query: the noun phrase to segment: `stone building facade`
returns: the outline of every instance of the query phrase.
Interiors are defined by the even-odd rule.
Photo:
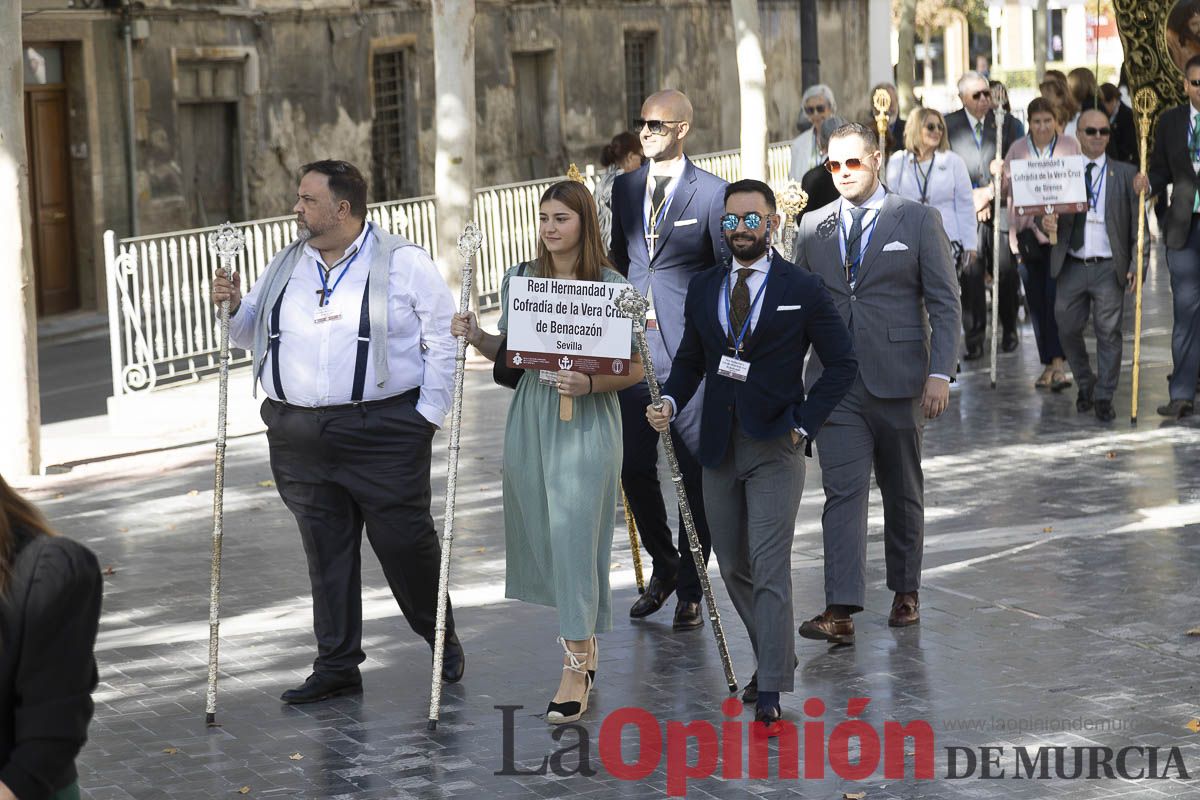
[[[144,234],[289,213],[298,165],[317,158],[340,157],[370,169],[374,200],[432,193],[435,134],[431,10],[428,0],[38,0],[23,0],[27,124],[40,314],[104,306],[102,232],[109,228],[126,237],[134,231],[130,186],[135,188],[138,232]],[[628,125],[644,94],[665,86],[685,90],[697,107],[692,153],[737,148],[740,122],[733,32],[729,0],[477,0],[476,47],[478,185],[485,186],[561,174],[569,163],[597,163],[602,145]],[[801,107],[799,0],[759,0],[768,76],[768,127],[772,141],[792,137]],[[843,107],[866,109],[868,9],[873,0],[819,0],[821,77],[841,94]],[[127,151],[132,120],[133,168]]]

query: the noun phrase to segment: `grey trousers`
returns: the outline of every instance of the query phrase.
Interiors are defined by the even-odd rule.
[[[795,633],[792,598],[791,551],[805,473],[804,444],[794,445],[789,435],[769,440],[747,438],[736,419],[724,459],[717,468],[703,468],[704,502],[715,554],[730,598],[747,630],[757,662],[758,685],[761,691],[793,692],[795,664]]]
[[[845,605],[861,611],[865,601],[868,503],[872,468],[882,495],[885,521],[884,530],[887,585],[894,592],[913,592],[919,590],[923,548],[923,474],[920,463],[924,420],[919,398],[884,399],[871,396],[859,377],[817,435],[816,442],[826,499],[822,517],[825,565],[826,605]]]
[[[1118,282],[1111,258],[1089,265],[1068,256],[1057,280],[1057,295],[1055,309],[1060,341],[1075,379],[1080,396],[1112,401],[1117,386],[1121,367],[1124,293]],[[1090,309],[1097,345],[1097,371],[1093,373],[1083,336]]]

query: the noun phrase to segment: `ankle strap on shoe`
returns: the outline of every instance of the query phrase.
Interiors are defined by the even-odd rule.
[[[587,674],[587,660],[589,655],[586,651],[582,653],[577,653],[571,650],[567,647],[566,640],[562,637],[557,638],[558,643],[562,645],[563,649],[571,664],[564,664],[562,669],[573,671],[580,674]]]

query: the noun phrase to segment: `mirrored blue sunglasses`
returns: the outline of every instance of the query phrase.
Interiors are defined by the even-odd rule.
[[[749,212],[743,217],[730,213],[725,214],[721,219],[722,229],[726,231],[732,231],[736,230],[740,222],[744,220],[746,228],[750,230],[756,230],[762,225],[763,221],[762,215],[756,212]]]

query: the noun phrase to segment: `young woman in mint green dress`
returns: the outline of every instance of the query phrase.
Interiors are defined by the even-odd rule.
[[[585,713],[598,659],[595,634],[611,631],[610,559],[622,457],[621,415],[616,392],[643,379],[640,358],[634,354],[628,375],[617,377],[558,371],[556,387],[540,383],[536,369],[523,373],[509,409],[505,435],[503,485],[507,570],[506,597],[556,607],[564,656],[559,688],[547,710],[547,721],[556,724],[574,721]],[[455,336],[463,335],[485,356],[495,361],[507,326],[508,284],[519,270],[527,277],[626,283],[624,278],[607,266],[593,198],[583,183],[565,181],[552,185],[540,199],[538,258],[506,272],[501,288],[502,312],[498,335],[482,331],[473,314],[456,315],[450,329]],[[573,418],[566,422],[559,420],[560,397],[573,397]]]

